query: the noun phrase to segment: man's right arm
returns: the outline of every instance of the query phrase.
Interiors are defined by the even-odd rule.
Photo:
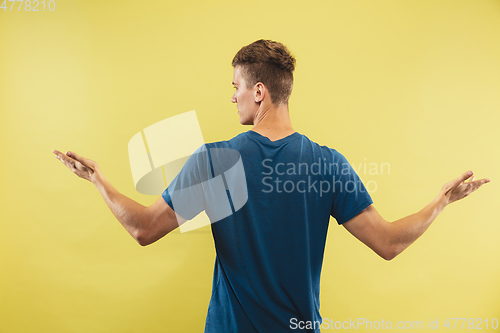
[[[146,214],[148,217],[149,225],[144,229],[144,233],[142,234],[141,245],[148,245],[155,242],[187,221],[179,215],[167,204],[161,195],[157,200],[157,201],[146,209]]]
[[[173,230],[186,221],[186,220],[177,214],[165,201],[162,196],[153,204],[148,207],[144,206],[122,194],[106,179],[102,173],[98,164],[94,160],[87,159],[72,152],[68,152],[64,154],[54,149],[54,154],[75,174],[79,177],[92,182],[99,191],[110,210],[117,219],[132,237],[142,246],[148,245],[158,240]]]
[[[147,208],[117,191],[102,174],[98,169],[97,169],[93,182],[113,214],[117,219],[130,234],[142,247],[153,243],[160,239],[186,221],[173,210],[165,201],[161,195],[155,202]]]
[[[448,205],[467,196],[489,181],[489,179],[465,182],[468,178],[472,177],[472,172],[466,172],[460,177],[445,184],[436,198],[420,211],[416,213],[393,222],[389,222],[382,218],[373,205],[369,206],[352,219],[342,225],[352,234],[384,259],[391,260],[410,245],[423,234],[434,220],[444,209]]]

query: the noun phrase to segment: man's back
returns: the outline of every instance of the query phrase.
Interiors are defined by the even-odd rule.
[[[319,311],[319,288],[323,255],[330,215],[334,216],[338,223],[346,222],[373,202],[358,177],[341,154],[325,146],[320,146],[297,132],[274,142],[254,131],[247,131],[228,141],[205,144],[206,149],[216,154],[217,149],[228,148],[239,152],[244,169],[248,194],[248,200],[244,206],[229,216],[217,222],[211,216],[213,235],[217,254],[214,271],[213,291],[208,311],[205,332],[275,332],[290,331],[299,322],[321,322]],[[163,194],[165,201],[175,209],[175,183],[181,183],[201,172],[187,162],[185,167]],[[211,165],[215,158],[211,155]]]

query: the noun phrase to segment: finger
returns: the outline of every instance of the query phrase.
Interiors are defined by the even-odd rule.
[[[62,162],[69,168],[73,171],[79,169],[79,166],[82,165],[80,162],[56,150],[52,151],[55,153],[57,158]]]
[[[61,152],[57,150],[53,150],[53,152],[56,156],[56,158],[60,160],[60,161],[64,163],[68,158],[66,155]]]
[[[61,152],[57,150],[53,150],[53,152],[56,156],[59,160],[64,154]]]
[[[470,195],[470,194],[478,189],[483,185],[489,182],[491,180],[487,179],[482,179],[473,182],[467,183],[466,186],[467,186],[464,192],[466,197],[467,196]]]
[[[58,154],[57,157],[61,162],[73,171],[76,169],[76,164],[79,162],[63,154]]]
[[[66,163],[71,162],[71,161],[75,162],[77,161],[70,157],[69,157],[65,154],[59,151],[55,150],[53,151],[56,156],[61,162]]]
[[[63,153],[58,151],[54,151],[54,154],[55,152],[57,158],[62,162],[67,165],[71,163],[76,163],[77,161],[70,157],[69,157]]]
[[[91,169],[78,161],[67,157],[65,158],[61,158],[62,162],[69,168],[71,172],[82,178],[88,179],[88,175]]]
[[[473,189],[474,190],[478,189],[479,187],[485,184],[490,182],[490,179],[479,179],[481,180],[474,181],[469,183],[470,185]]]

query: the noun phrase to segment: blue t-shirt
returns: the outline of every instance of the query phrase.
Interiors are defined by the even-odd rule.
[[[259,332],[298,332],[298,322],[316,322],[316,328],[302,331],[320,332],[319,293],[321,268],[330,216],[334,217],[339,224],[349,221],[373,202],[361,181],[343,155],[331,148],[319,145],[298,132],[276,141],[272,141],[256,132],[249,130],[227,141],[204,144],[188,161],[162,195],[165,200],[180,216],[189,219],[205,209],[210,219],[216,251],[212,296],[209,305],[206,321],[205,333],[220,332],[254,333]],[[234,172],[239,165],[240,172]],[[228,155],[220,152],[233,152]]]

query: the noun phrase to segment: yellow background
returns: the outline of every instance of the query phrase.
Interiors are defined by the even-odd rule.
[[[158,198],[135,192],[129,165],[127,144],[132,136],[147,126],[182,112],[196,110],[206,143],[228,139],[251,128],[239,124],[235,106],[229,102],[233,92],[231,59],[239,48],[261,38],[277,40],[286,44],[297,58],[294,89],[289,105],[295,130],[344,154],[351,163],[390,163],[390,174],[371,175],[360,172],[361,179],[378,184],[372,196],[381,215],[392,221],[417,211],[433,199],[443,184],[471,168],[479,178],[490,177],[492,182],[461,202],[448,206],[425,234],[397,258],[386,263],[332,220],[325,255],[321,288],[321,315],[336,320],[363,318],[373,321],[424,321],[439,319],[440,331],[445,318],[500,318],[500,224],[496,210],[500,197],[498,189],[500,102],[500,1],[433,0],[335,1],[82,1],[56,0],[55,11],[27,12],[16,3],[12,12],[0,10],[0,197],[0,332],[202,332],[210,295],[215,254],[209,227],[191,233],[174,232],[149,247],[140,247],[118,223],[93,185],[72,175],[52,154],[53,149],[74,151],[99,163],[104,174],[119,191],[147,206]]]

